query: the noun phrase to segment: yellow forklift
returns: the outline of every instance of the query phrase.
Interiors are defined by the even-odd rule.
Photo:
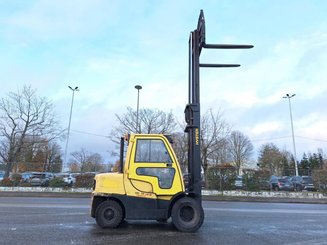
[[[237,67],[237,64],[200,64],[199,59],[202,48],[217,49],[237,49],[252,48],[252,45],[205,44],[205,22],[203,13],[201,9],[197,29],[191,32],[189,40],[189,100],[185,110],[185,119],[187,124],[185,131],[188,135],[188,186],[185,188],[182,174],[178,160],[172,147],[172,141],[169,136],[160,134],[131,134],[121,138],[120,149],[120,171],[116,173],[103,173],[95,176],[92,198],[91,216],[96,219],[97,224],[103,228],[117,228],[124,219],[131,220],[148,220],[167,221],[170,217],[174,226],[182,232],[194,232],[200,228],[204,219],[204,213],[202,205],[201,184],[200,127],[200,104],[199,73],[200,67]],[[124,155],[126,142],[128,147]]]

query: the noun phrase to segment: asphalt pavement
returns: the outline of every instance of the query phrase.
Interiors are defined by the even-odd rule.
[[[189,234],[177,231],[170,222],[166,223],[159,223],[155,221],[125,221],[118,229],[102,229],[96,225],[95,220],[89,216],[90,198],[44,197],[0,197],[0,244],[108,244],[153,244],[240,244],[244,245],[249,244],[327,244],[327,206],[323,204],[300,204],[278,203],[252,202],[204,201],[205,220],[203,225],[198,232]]]

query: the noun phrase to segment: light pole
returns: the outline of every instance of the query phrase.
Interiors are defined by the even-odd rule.
[[[139,115],[139,93],[142,88],[142,86],[138,85],[136,85],[135,88],[136,89],[138,90],[137,101],[137,111],[136,126],[136,133],[140,133],[139,126],[139,117],[138,119]]]
[[[290,99],[296,95],[294,94],[292,95],[286,94],[286,96],[282,97],[288,99],[289,103],[290,118],[291,122],[292,137],[293,141],[293,148],[294,154],[295,168],[296,176],[298,176],[298,169],[296,153],[296,148],[295,144],[294,131],[292,115],[291,101]]]
[[[66,163],[67,156],[68,142],[69,144],[70,129],[71,121],[73,105],[74,101],[74,95],[75,91],[79,91],[79,88],[77,87],[73,88],[70,86],[67,87],[71,90],[72,90],[72,96],[70,112],[68,128],[66,144],[65,148],[64,161],[62,167],[62,172],[64,172],[68,171],[67,162]]]

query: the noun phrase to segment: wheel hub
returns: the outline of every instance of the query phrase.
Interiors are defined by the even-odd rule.
[[[180,212],[180,216],[183,221],[186,222],[190,222],[194,217],[194,212],[193,208],[189,206],[184,206],[186,207],[181,208]]]
[[[108,208],[104,213],[104,215],[105,219],[110,220],[114,218],[114,211],[113,210]]]

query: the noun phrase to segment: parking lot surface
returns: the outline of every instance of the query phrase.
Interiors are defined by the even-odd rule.
[[[89,216],[90,198],[25,197],[0,197],[0,244],[243,244],[327,244],[327,205],[321,204],[252,203],[248,202],[219,202],[207,201],[203,202],[205,213],[205,221],[201,229],[195,233],[182,233],[177,231],[170,222],[166,223],[159,223],[155,221],[126,221],[117,229],[102,229],[97,226],[94,219]]]

